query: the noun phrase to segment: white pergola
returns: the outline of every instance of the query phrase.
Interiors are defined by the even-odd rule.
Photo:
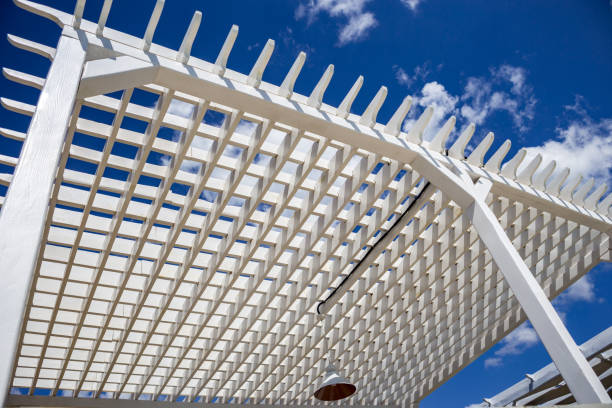
[[[0,392],[4,405],[97,407],[255,404],[297,406],[318,405],[312,396],[327,363],[332,362],[357,386],[357,393],[342,404],[354,406],[412,406],[528,318],[578,402],[610,402],[609,396],[548,301],[610,255],[612,193],[602,200],[606,188],[556,168],[554,162],[543,168],[541,155],[524,164],[525,150],[505,162],[509,140],[483,162],[494,138],[491,133],[465,157],[475,126],[469,126],[446,148],[456,120],[452,116],[430,142],[421,137],[434,110],[427,108],[407,134],[401,130],[412,100],[407,97],[386,125],[375,120],[388,91],[383,86],[361,116],[350,112],[363,80],[360,76],[338,108],[322,103],[334,66],[329,66],[309,97],[292,92],[306,56],[301,52],[280,87],[261,80],[275,44],[269,39],[248,76],[225,67],[239,28],[233,26],[214,64],[189,55],[202,15],[196,12],[177,52],[151,42],[165,2],[158,0],[142,39],[105,27],[112,0],[105,0],[98,22],[82,20],[86,0],[78,0],[73,15],[26,0],[14,0],[18,6],[56,22],[63,30],[56,49],[11,35],[11,44],[53,60],[46,79],[4,68],[5,77],[42,90],[37,106],[2,98],[3,107],[32,117],[27,134],[1,128],[2,136],[24,141],[19,158],[0,155],[0,161],[16,169],[0,178],[9,188],[0,211],[0,329],[6,338],[0,345]],[[122,125],[127,120],[138,121],[147,129],[140,133]],[[135,101],[144,92],[157,101],[152,107]],[[177,114],[172,106],[191,106],[188,116]],[[83,112],[98,111],[110,121],[94,119]],[[205,118],[213,112],[224,120],[216,124]],[[97,142],[84,145],[76,140],[82,136]]]

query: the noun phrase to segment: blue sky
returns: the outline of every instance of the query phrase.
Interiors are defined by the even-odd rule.
[[[279,85],[300,50],[307,52],[307,60],[294,90],[308,95],[330,62],[336,70],[323,100],[337,107],[359,74],[366,78],[351,111],[361,113],[382,84],[390,89],[377,120],[385,123],[407,94],[415,99],[406,127],[430,104],[437,110],[425,136],[429,138],[451,113],[457,117],[455,136],[472,121],[478,126],[472,142],[475,146],[490,130],[497,135],[492,152],[506,139],[512,140],[511,154],[526,146],[531,154],[542,153],[545,161],[555,159],[599,183],[612,184],[612,104],[610,98],[612,83],[612,5],[608,0],[576,1],[527,1],[357,0],[234,1],[167,0],[154,41],[177,50],[194,10],[203,11],[203,21],[191,54],[213,62],[232,24],[240,25],[240,32],[228,63],[229,68],[248,74],[268,38],[276,39],[276,47],[263,79]],[[466,406],[501,390],[548,363],[549,358],[530,326],[523,326],[421,402],[423,407]],[[608,294],[612,292],[612,266],[601,264],[554,303],[579,344],[612,324],[612,306]],[[4,0],[0,10],[0,30],[55,47],[60,31],[55,24],[26,12]],[[115,0],[107,26],[142,37],[155,1]],[[9,46],[5,34],[0,41],[0,65],[45,77],[49,61]],[[39,92],[1,78],[2,96],[34,104]],[[27,118],[1,109],[0,126],[26,132]],[[0,154],[16,155],[21,145],[0,136]],[[97,20],[102,1],[87,0],[85,19]],[[45,0],[47,4],[72,13],[75,0]],[[11,168],[0,164],[0,173],[12,172]],[[6,195],[6,188],[0,185],[0,195]]]

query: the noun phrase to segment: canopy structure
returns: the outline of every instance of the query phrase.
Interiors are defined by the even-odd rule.
[[[495,396],[483,399],[482,407],[554,405],[562,405],[573,404],[575,400],[553,363],[552,363],[532,374],[526,374],[525,378]],[[581,350],[588,359],[590,364],[598,375],[609,395],[612,395],[612,326],[580,345]]]
[[[343,404],[355,406],[412,406],[523,322],[528,317],[578,402],[610,402],[600,382],[548,301],[602,261],[610,261],[611,193],[602,199],[607,188],[542,163],[541,155],[524,164],[525,149],[506,161],[509,140],[491,155],[492,133],[465,155],[475,127],[470,126],[446,146],[456,121],[452,116],[430,142],[422,137],[434,110],[428,107],[407,133],[401,130],[412,100],[407,97],[387,124],[376,123],[377,114],[388,92],[383,86],[362,114],[350,113],[363,79],[359,78],[338,108],[322,102],[334,70],[329,66],[309,97],[292,92],[306,55],[301,52],[280,87],[261,80],[275,43],[269,39],[248,76],[225,67],[239,28],[232,27],[214,64],[189,55],[202,15],[196,12],[177,51],[152,43],[164,2],[158,0],[142,39],[105,27],[112,1],[106,0],[96,23],[82,19],[85,1],[78,0],[73,15],[26,0],[15,0],[16,5],[56,22],[63,30],[56,49],[11,34],[11,44],[53,60],[46,79],[4,68],[5,77],[42,90],[37,106],[2,98],[4,108],[32,117],[27,134],[2,128],[1,135],[24,142],[20,158],[0,156],[15,172],[0,177],[9,188],[0,212],[1,329],[7,340],[1,344],[0,394],[8,406],[217,405],[243,403],[295,406],[321,405],[312,396],[329,363],[358,388]]]

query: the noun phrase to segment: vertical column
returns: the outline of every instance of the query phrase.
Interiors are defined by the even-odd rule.
[[[37,107],[30,124],[5,202],[0,213],[0,317],[0,407],[4,405],[10,382],[29,291],[35,269],[51,193],[66,133],[75,101],[85,59],[85,50],[78,40],[62,36],[58,44],[57,51],[38,101]]]
[[[467,214],[482,240],[490,252],[497,265],[539,336],[542,342],[572,393],[578,403],[608,403],[612,402],[602,384],[566,328],[539,284],[520,256],[493,213],[486,204],[482,197],[478,197],[466,210]]]

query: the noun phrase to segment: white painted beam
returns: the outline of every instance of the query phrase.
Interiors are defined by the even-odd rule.
[[[234,403],[202,402],[195,403],[183,402],[170,402],[137,400],[78,398],[35,396],[9,395],[6,402],[6,407],[17,407],[32,406],[50,408],[70,407],[71,408],[233,408],[238,405]],[[259,408],[312,408],[313,404],[266,404],[264,403],[255,405]],[[335,407],[342,408],[399,408],[399,405],[367,405],[367,406],[352,404],[336,404]]]
[[[10,379],[17,350],[17,341],[19,337],[27,299],[38,255],[52,187],[69,121],[76,98],[77,90],[85,58],[85,51],[80,42],[74,39],[62,36],[59,42],[56,55],[40,95],[36,111],[31,121],[18,163],[0,215],[0,269],[3,273],[3,283],[0,287],[0,298],[2,314],[0,318],[0,330],[3,334],[3,339],[0,345],[0,354],[5,357],[0,374],[0,406],[4,406],[4,400],[10,386]]]
[[[78,93],[78,98],[86,98],[91,96],[100,95],[120,90],[133,88],[154,82],[158,72],[158,68],[154,65],[128,56],[122,56],[114,58],[100,59],[87,62],[83,74]]]
[[[477,198],[466,210],[481,239],[486,245],[495,261],[539,336],[546,349],[565,380],[576,399],[580,403],[611,403],[612,401],[601,383],[567,330],[544,292],[530,270],[526,266],[523,260],[499,224],[499,222],[488,206]]]

